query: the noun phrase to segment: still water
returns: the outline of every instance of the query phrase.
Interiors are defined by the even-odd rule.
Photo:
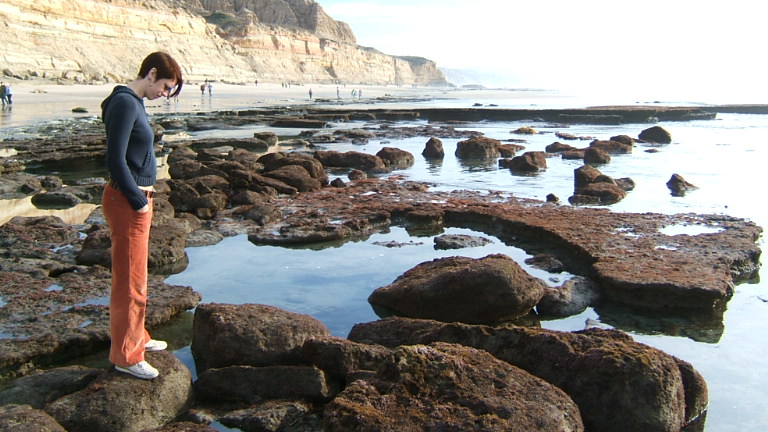
[[[378,319],[366,300],[369,294],[419,263],[443,256],[481,257],[493,253],[505,253],[550,285],[559,285],[572,275],[548,274],[525,265],[526,252],[489,235],[454,226],[444,232],[480,235],[493,240],[488,246],[450,251],[434,250],[433,236],[413,237],[399,226],[360,241],[323,245],[305,249],[252,245],[245,236],[231,237],[213,246],[187,249],[191,264],[184,272],[167,278],[168,283],[191,286],[203,295],[203,302],[262,303],[313,316],[325,323],[334,335],[345,337],[353,324]],[[611,177],[631,177],[638,186],[611,210],[625,212],[690,213],[716,213],[747,218],[766,228],[768,217],[761,209],[768,176],[763,165],[768,158],[768,116],[721,114],[717,120],[658,124],[672,133],[673,143],[665,145],[638,144],[631,155],[613,155],[611,163],[597,168]],[[543,327],[565,331],[583,329],[586,321],[625,330],[637,340],[689,361],[707,379],[710,401],[706,431],[768,431],[768,362],[768,341],[768,285],[763,277],[738,285],[722,319],[674,318],[637,315],[627,311],[589,309],[579,315],[559,320],[542,322]],[[417,156],[412,168],[394,172],[411,180],[430,183],[435,190],[467,189],[508,193],[518,197],[542,199],[552,192],[566,205],[573,190],[573,172],[582,162],[549,157],[547,170],[536,175],[516,176],[494,164],[465,166],[453,156],[457,140],[443,139],[446,156],[441,163],[429,162],[420,156],[428,137],[397,140],[373,140],[366,144],[328,144],[324,149],[375,153],[384,146],[402,148]],[[525,139],[526,150],[540,150],[556,140],[555,131],[602,139],[621,134],[636,136],[649,125],[547,127],[536,123],[480,123],[466,126],[498,140]],[[672,197],[665,184],[675,172],[700,188],[682,197]],[[523,137],[510,132],[521,126],[532,126],[540,133]],[[228,136],[252,136],[253,129],[219,132]],[[587,146],[589,140],[568,142],[576,147]],[[362,123],[344,127],[376,127]],[[386,247],[392,241],[398,247]]]
[[[353,324],[378,319],[366,299],[374,289],[390,283],[399,275],[422,262],[439,257],[458,255],[478,258],[493,253],[505,253],[550,285],[559,285],[573,275],[544,273],[523,263],[528,253],[487,233],[476,232],[463,227],[448,227],[443,233],[480,235],[491,240],[487,246],[449,251],[434,250],[433,236],[413,236],[397,225],[363,240],[295,248],[252,245],[245,236],[230,237],[215,245],[187,249],[190,262],[187,270],[167,278],[168,283],[192,286],[208,302],[268,304],[316,317],[328,326],[334,335],[345,337]],[[768,173],[764,166],[768,158],[768,116],[719,114],[717,120],[661,123],[673,136],[672,144],[657,146],[638,144],[631,155],[612,155],[612,162],[597,168],[611,177],[631,177],[637,186],[623,201],[609,207],[617,212],[712,213],[742,217],[768,228],[768,214],[763,209]],[[620,329],[641,341],[692,363],[708,382],[710,406],[705,429],[710,432],[768,431],[768,354],[768,279],[763,268],[756,279],[736,285],[735,292],[722,318],[644,316],[624,310],[589,309],[575,317],[541,323],[543,327],[566,331],[584,329],[586,321]],[[426,161],[420,155],[429,136],[398,140],[373,140],[366,144],[333,144],[320,149],[374,153],[386,145],[413,152],[416,162],[411,168],[394,172],[410,180],[427,182],[436,190],[472,189],[543,200],[551,192],[565,205],[573,190],[573,171],[582,163],[549,157],[547,170],[534,175],[514,175],[492,163],[485,165],[464,165],[453,156],[457,139],[442,139],[447,157],[440,163]],[[650,124],[611,126],[578,125],[569,127],[517,122],[471,124],[464,127],[501,140],[522,139],[528,151],[542,150],[557,139],[553,133],[563,131],[573,135],[605,139],[622,134],[636,136]],[[421,103],[439,107],[469,107],[475,104],[514,108],[547,108],[587,106],[593,103],[566,97],[505,99],[504,93],[491,99],[453,99],[448,96]],[[179,107],[175,103],[147,105],[150,114],[252,108],[263,103],[242,99],[235,88],[227,102],[227,87],[221,87],[221,99],[210,100],[183,96]],[[31,118],[40,120],[41,111],[34,112],[25,120],[21,103],[14,112],[2,112],[2,137],[21,135]],[[681,197],[672,197],[665,184],[675,172],[700,188]],[[202,132],[194,136],[252,137],[253,127],[235,130]],[[533,126],[539,134],[519,136],[510,132],[522,126]],[[188,345],[175,352],[194,371]],[[76,101],[96,113],[100,99]],[[19,213],[3,202],[4,219]],[[337,125],[345,127],[377,127],[369,123]],[[587,146],[589,140],[565,142],[577,147]],[[14,205],[26,210],[30,205],[23,199]],[[696,235],[677,229],[676,233]],[[82,219],[91,209],[83,210]]]

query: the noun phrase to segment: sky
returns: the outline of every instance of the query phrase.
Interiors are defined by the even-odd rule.
[[[617,91],[658,92],[737,98],[733,103],[768,103],[764,23],[765,7],[757,0],[646,0],[634,2],[598,0],[540,0],[523,2],[511,0],[316,0],[331,17],[350,25],[359,45],[373,47],[386,54],[426,57],[442,68],[471,70],[509,78],[511,86],[554,88],[589,88],[607,92]]]

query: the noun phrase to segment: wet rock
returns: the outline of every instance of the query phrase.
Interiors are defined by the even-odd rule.
[[[514,157],[517,152],[526,148],[522,145],[516,144],[500,144],[498,147],[501,157],[505,158],[509,158]]]
[[[601,150],[607,153],[618,154],[627,154],[632,152],[632,145],[624,142],[615,141],[611,140],[595,140],[590,143],[590,148],[596,148]]]
[[[253,304],[237,305],[215,304],[204,304],[198,306],[195,313],[192,350],[199,372],[211,368],[219,368],[236,365],[262,366],[299,364],[301,359],[300,349],[305,341],[314,337],[328,336],[330,332],[321,322],[307,315],[292,313],[270,306]]]
[[[354,181],[365,179],[367,178],[367,174],[363,171],[355,169],[351,169],[348,175],[349,180]]]
[[[277,152],[275,153],[269,153],[262,156],[258,159],[258,163],[263,166],[263,170],[267,172],[276,170],[285,166],[296,165],[305,169],[311,177],[319,181],[322,186],[328,185],[328,177],[321,162],[317,159],[308,155],[289,153]]]
[[[597,285],[591,280],[585,277],[577,276],[565,282],[562,286],[553,288],[547,287],[545,293],[540,302],[536,306],[537,312],[541,315],[549,317],[564,317],[576,315],[580,313],[600,299],[600,294]]]
[[[313,156],[320,161],[324,167],[340,167],[353,168],[365,171],[371,171],[375,169],[385,169],[386,166],[383,160],[377,156],[353,151],[348,152],[326,151],[316,151]]]
[[[528,313],[544,293],[545,284],[540,280],[530,276],[513,260],[503,255],[497,254],[478,259],[459,257],[442,258],[420,264],[401,275],[391,284],[377,289],[367,298],[371,304],[389,309],[400,315],[440,320],[449,322],[456,321],[471,323],[495,323],[513,319]],[[470,304],[465,301],[470,297],[474,300]]]
[[[660,126],[653,126],[653,127],[643,130],[638,136],[639,139],[647,142],[656,143],[666,144],[672,142],[671,134],[667,130]]]
[[[673,174],[666,184],[672,195],[673,196],[683,196],[689,191],[698,189],[698,187],[690,183],[684,179],[681,175],[677,174]]]
[[[347,186],[343,179],[339,178],[337,178],[332,181],[331,181],[330,185],[333,187],[339,188],[343,188]]]
[[[14,404],[21,405],[27,405],[37,409],[42,409],[49,403],[59,398],[82,389],[100,374],[101,370],[88,368],[81,366],[70,366],[57,368],[23,377],[16,380],[8,387],[0,392],[0,405]]]
[[[635,142],[634,138],[631,137],[627,135],[617,135],[610,138],[610,141],[613,141],[625,144],[626,145],[632,147],[634,146]]]
[[[458,234],[444,234],[446,235],[441,235],[434,238],[434,248],[438,250],[459,249],[473,247],[479,247],[491,243],[491,240],[483,237]]]
[[[299,192],[308,192],[317,190],[321,188],[321,184],[320,181],[312,177],[308,171],[303,167],[298,165],[287,165],[265,173],[264,176],[275,179],[295,188]]]
[[[220,423],[230,428],[235,428],[245,431],[274,432],[288,431],[305,432],[322,432],[322,420],[313,414],[312,404],[300,401],[280,401],[276,400],[263,402],[250,407],[227,412],[218,419]]]
[[[197,399],[219,403],[225,401],[251,403],[266,399],[296,399],[321,402],[330,400],[339,390],[333,384],[322,370],[312,366],[265,366],[261,367],[247,366],[231,366],[219,368],[210,368],[201,373],[195,385]]]
[[[52,417],[43,410],[33,408],[27,405],[0,405],[0,430],[18,432],[69,432]]]
[[[87,431],[138,431],[163,425],[174,419],[190,407],[193,399],[191,373],[172,353],[164,351],[155,353],[147,353],[147,361],[160,370],[160,376],[152,380],[140,380],[127,374],[113,370],[104,372],[84,389],[60,398],[46,406],[45,410],[70,432]]]
[[[381,362],[391,353],[391,349],[376,345],[356,343],[343,338],[329,336],[327,337],[318,337],[307,340],[302,347],[302,359],[307,364],[314,364],[340,381],[347,383],[352,382],[361,371],[375,371]]]
[[[500,157],[500,153],[498,147],[501,143],[497,140],[480,136],[478,136],[457,142],[457,148],[454,154],[461,159],[492,159]]]
[[[545,151],[548,153],[560,153],[572,150],[576,150],[576,148],[570,145],[557,142],[553,142],[555,143],[550,144],[545,147]],[[575,137],[571,139],[577,139]]]
[[[537,131],[533,128],[528,126],[524,126],[511,131],[511,133],[516,134],[533,135],[537,133]]]
[[[218,430],[204,424],[200,424],[189,422],[179,422],[177,423],[170,423],[166,425],[155,428],[147,429],[141,432],[215,432]]]
[[[571,204],[576,205],[583,203],[593,203],[599,205],[607,205],[614,204],[620,201],[626,196],[626,192],[614,183],[599,182],[590,184],[582,188],[579,188],[569,200]]]
[[[442,142],[439,138],[431,137],[427,142],[424,149],[421,154],[428,159],[442,159],[445,154]]]
[[[344,431],[377,430],[382,431],[429,430],[447,429],[455,430],[584,431],[579,410],[566,394],[560,390],[482,351],[457,345],[438,343],[428,346],[420,345],[398,347],[382,365],[374,376],[354,381],[324,409],[324,425],[327,430]]]
[[[599,148],[595,147],[590,147],[585,150],[584,155],[584,164],[605,164],[610,162],[611,158],[609,154]]]
[[[563,160],[583,160],[585,155],[586,149],[576,149],[572,150],[566,150],[560,153]]]
[[[255,222],[260,225],[264,225],[278,221],[282,218],[282,212],[275,206],[268,202],[260,202],[246,207],[244,212],[242,213],[244,218]]]
[[[298,118],[287,118],[283,119],[279,119],[271,123],[270,127],[281,128],[299,128],[316,129],[314,128],[322,129],[327,125],[327,121],[323,120],[310,119]]]
[[[548,254],[538,254],[530,258],[525,259],[524,263],[531,265],[532,267],[544,270],[550,273],[559,273],[565,270],[564,264],[556,257],[552,255]]]
[[[414,156],[410,152],[395,148],[389,147],[384,147],[375,155],[383,160],[386,166],[395,169],[406,169],[414,164]]]
[[[555,134],[558,138],[566,140],[575,140],[579,139],[578,137],[572,134],[565,132],[556,132]]]
[[[274,132],[264,131],[254,133],[254,137],[266,143],[270,147],[278,145],[279,140],[278,136]]]
[[[499,167],[509,168],[512,172],[525,173],[531,173],[546,170],[547,166],[545,153],[538,151],[529,151],[520,156],[515,157],[509,160],[503,159],[499,161]]]
[[[586,430],[619,430],[631,432],[664,431],[678,431],[701,413],[700,409],[706,405],[707,396],[703,381],[698,373],[685,362],[656,349],[636,342],[626,334],[611,330],[593,329],[570,333],[541,329],[508,326],[492,327],[401,318],[389,318],[374,322],[354,325],[348,339],[362,343],[375,343],[391,347],[402,345],[429,344],[439,341],[464,345],[487,351],[495,357],[518,367],[565,391],[578,406]]]

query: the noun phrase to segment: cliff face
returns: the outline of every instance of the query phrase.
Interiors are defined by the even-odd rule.
[[[133,78],[143,57],[150,52],[158,50],[168,51],[178,60],[188,81],[211,79],[228,82],[278,81],[390,84],[447,84],[434,62],[419,58],[398,58],[356,45],[354,36],[348,25],[331,19],[313,0],[34,0],[3,0],[0,4],[0,67],[5,75],[74,79],[82,82],[99,81],[121,82]]]

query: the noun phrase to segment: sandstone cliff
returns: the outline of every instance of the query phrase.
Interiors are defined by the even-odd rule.
[[[52,79],[69,79],[85,82],[97,81],[122,82],[134,77],[141,59],[150,52],[163,49],[175,56],[182,66],[187,81],[213,80],[237,83],[250,83],[256,80],[271,81],[441,85],[447,83],[435,63],[422,58],[389,56],[372,49],[356,45],[354,35],[347,24],[333,20],[312,0],[36,0],[0,0],[0,67],[4,75],[18,78],[37,77]]]

